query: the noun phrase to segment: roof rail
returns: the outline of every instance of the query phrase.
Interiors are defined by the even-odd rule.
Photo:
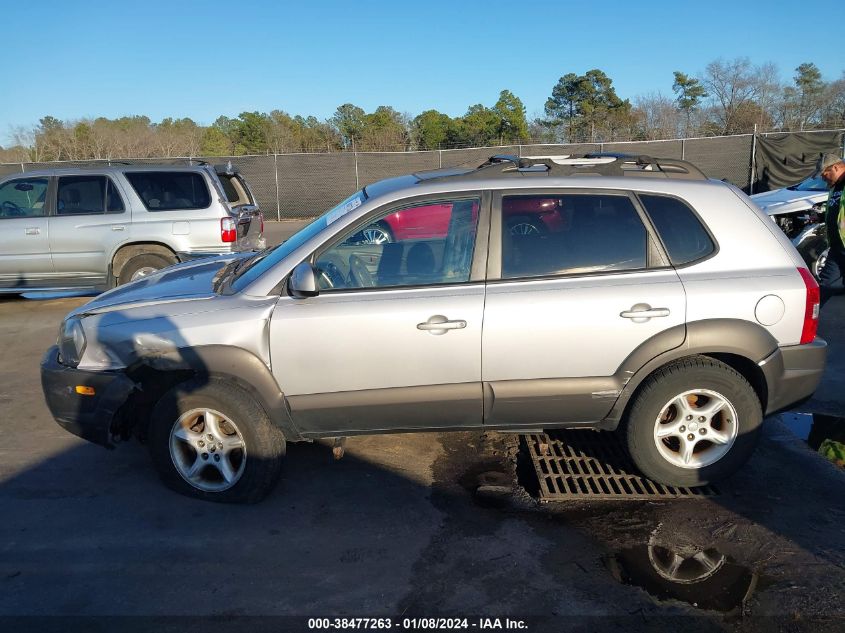
[[[638,155],[618,153],[590,153],[579,155],[537,156],[518,157],[511,155],[495,155],[464,176],[479,176],[479,171],[496,171],[503,175],[534,173],[538,172],[553,176],[628,176],[702,180],[708,180],[707,176],[697,167],[688,161],[666,158],[656,158],[645,155]]]

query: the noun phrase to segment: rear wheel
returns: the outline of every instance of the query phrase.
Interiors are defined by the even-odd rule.
[[[118,280],[119,285],[138,280],[155,273],[160,270],[174,264],[178,261],[175,257],[157,253],[144,253],[133,257],[126,262],[121,270]]]
[[[166,485],[185,495],[212,501],[244,503],[254,503],[265,497],[274,486],[281,472],[281,462],[286,446],[282,433],[269,419],[261,406],[244,390],[230,383],[215,379],[208,381],[194,381],[177,386],[162,397],[153,410],[149,436],[151,453],[155,467]]]
[[[748,381],[731,367],[709,357],[697,356],[673,363],[659,370],[649,377],[638,392],[629,412],[626,431],[629,451],[638,468],[649,478],[668,485],[687,486],[705,485],[731,475],[748,459],[756,446],[762,413],[760,401]]]

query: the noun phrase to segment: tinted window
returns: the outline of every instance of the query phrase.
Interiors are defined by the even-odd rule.
[[[647,232],[630,199],[625,196],[603,195],[570,195],[558,195],[504,196],[502,204],[502,278],[512,278],[641,269],[647,266]]]
[[[113,182],[109,178],[107,186],[107,213],[119,213],[124,211],[125,209],[121,196]]]
[[[0,186],[0,218],[31,217],[45,216],[45,204],[48,185],[48,178],[23,178],[8,181]]]
[[[219,176],[219,180],[222,186],[224,192],[229,203],[233,203],[238,201],[239,195],[232,182],[230,178],[226,176]]]
[[[639,195],[664,244],[673,265],[682,265],[705,257],[713,252],[715,247],[710,237],[690,207],[678,199],[659,195]]]
[[[149,211],[157,211],[198,209],[207,208],[211,201],[209,192],[203,177],[199,174],[191,172],[127,172],[126,177]]]
[[[395,210],[374,219],[364,228],[348,232],[339,242],[318,256],[316,266],[321,274],[320,283],[323,290],[412,286],[465,282],[469,280],[478,216],[479,202],[476,198],[420,204]]]
[[[105,214],[105,200],[106,178],[102,176],[68,176],[59,178],[57,198],[57,215]]]

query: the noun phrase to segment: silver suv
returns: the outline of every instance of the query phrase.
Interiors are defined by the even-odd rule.
[[[515,432],[581,427],[625,433],[632,458],[646,475],[665,484],[698,486],[726,477],[751,455],[763,417],[810,396],[821,380],[827,344],[817,337],[819,288],[787,237],[736,187],[708,179],[688,162],[646,158],[522,158],[498,156],[475,168],[446,169],[385,180],[359,190],[282,244],[259,254],[183,264],[109,292],[69,314],[42,365],[43,389],[57,423],[79,436],[106,446],[135,435],[148,443],[155,466],[166,484],[188,495],[223,501],[257,501],[269,491],[278,477],[286,442],[374,433],[482,429]],[[388,241],[367,240],[366,227],[404,227]],[[535,226],[533,231],[514,230],[513,222]]]
[[[230,164],[216,170],[210,166],[117,165],[97,167],[52,169],[28,172],[0,179],[0,293],[19,293],[34,290],[56,290],[111,287],[140,278],[172,264],[204,256],[264,248],[263,217],[245,181]]]

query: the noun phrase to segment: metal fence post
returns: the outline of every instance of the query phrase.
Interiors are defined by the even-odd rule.
[[[442,149],[438,149],[439,164],[439,168],[442,168]]]
[[[356,190],[360,189],[359,173],[358,156],[357,150],[353,150],[354,155],[355,171],[356,186]]]
[[[682,157],[681,155],[681,160],[685,160],[685,139],[681,139],[681,151]]]
[[[750,166],[749,185],[749,195],[754,194],[755,165],[756,157],[757,126],[755,122],[752,137],[752,142]]]
[[[518,156],[521,157],[522,157],[522,144],[518,145]]]
[[[276,194],[277,212],[277,221],[280,221],[281,218],[280,213],[280,197],[279,180],[277,160],[277,155],[278,154],[274,153],[274,163],[275,185]]]
[[[21,169],[21,173],[24,173],[25,171],[24,164],[22,161],[20,164]]]

